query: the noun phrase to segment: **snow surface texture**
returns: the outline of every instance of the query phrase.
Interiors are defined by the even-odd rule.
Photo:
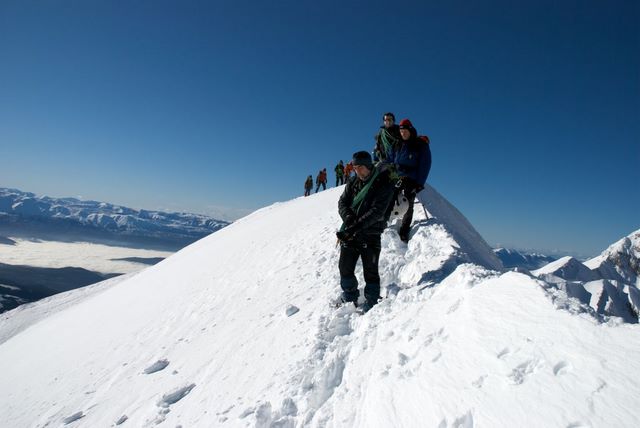
[[[637,427],[637,398],[640,394],[639,327],[616,319],[596,318],[592,309],[552,285],[523,274],[488,269],[497,259],[483,241],[470,241],[476,232],[430,188],[433,204],[426,200],[429,220],[418,206],[408,246],[400,241],[394,229],[385,230],[380,265],[387,298],[362,317],[350,307],[332,309],[329,304],[339,293],[335,231],[340,225],[336,205],[341,187],[265,208],[195,243],[154,266],[103,289],[97,285],[79,301],[46,314],[47,306],[67,293],[21,308],[20,316],[33,322],[7,334],[13,310],[0,322],[0,364],[0,410],[3,425],[13,427],[69,426],[74,427],[132,426],[235,427],[415,427]]]

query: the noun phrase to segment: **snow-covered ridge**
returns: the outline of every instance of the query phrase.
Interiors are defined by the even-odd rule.
[[[0,218],[0,224],[14,224],[42,225],[49,230],[68,232],[70,227],[90,233],[99,232],[106,236],[137,237],[154,238],[177,242],[185,245],[227,226],[228,222],[202,215],[143,210],[137,210],[104,202],[88,201],[71,198],[52,198],[12,189],[0,188],[0,213],[5,213]]]
[[[53,304],[67,293],[21,308],[16,322],[9,311],[0,321],[0,361],[12,370],[0,370],[0,411],[7,426],[257,427],[536,426],[636,426],[640,362],[633,357],[640,348],[640,328],[617,320],[594,317],[588,306],[566,296],[553,284],[519,273],[488,269],[497,260],[484,241],[472,241],[477,232],[430,187],[425,200],[429,219],[418,206],[408,246],[400,241],[393,227],[383,233],[380,266],[385,299],[363,317],[348,307],[336,309],[328,305],[339,293],[335,232],[341,223],[336,210],[340,188],[264,208],[193,244],[156,265],[103,289],[98,285],[58,306]]]

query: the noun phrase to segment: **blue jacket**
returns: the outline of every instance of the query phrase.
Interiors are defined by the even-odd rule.
[[[432,159],[429,144],[416,136],[413,132],[411,138],[406,141],[403,140],[395,156],[395,163],[397,172],[400,177],[407,177],[413,180],[417,184],[423,186],[428,176],[431,166]]]

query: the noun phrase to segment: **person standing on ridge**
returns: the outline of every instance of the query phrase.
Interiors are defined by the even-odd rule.
[[[336,186],[344,184],[344,165],[342,160],[341,159],[334,169],[336,176]]]
[[[344,179],[345,183],[348,181],[351,176],[351,172],[353,171],[353,166],[351,161],[348,161],[344,168]]]
[[[401,226],[399,232],[400,239],[404,242],[409,242],[409,233],[413,215],[415,198],[417,194],[423,189],[431,167],[432,160],[428,137],[418,137],[417,132],[409,119],[403,119],[399,125],[401,137],[401,143],[395,155],[395,169],[399,179],[397,185],[397,192],[403,192],[409,204],[406,212],[403,217]]]
[[[376,164],[381,162],[393,165],[395,154],[400,144],[401,138],[399,126],[395,124],[395,117],[393,113],[388,112],[383,115],[383,124],[375,138],[376,142],[373,153]]]
[[[321,186],[322,186],[324,191],[325,189],[326,191],[327,175],[326,168],[322,169],[324,170],[319,171],[318,175],[316,179],[316,188],[315,192],[316,194]]]
[[[341,245],[339,262],[340,282],[342,293],[340,297],[340,303],[353,302],[357,307],[359,294],[358,281],[355,275],[355,269],[358,259],[361,258],[365,283],[364,293],[365,301],[360,308],[361,312],[366,312],[376,304],[380,297],[380,279],[378,267],[378,262],[381,249],[381,235],[386,226],[385,214],[394,193],[394,186],[389,177],[389,171],[379,169],[373,166],[371,155],[366,150],[354,153],[352,162],[356,173],[347,183],[338,203],[339,214],[343,221],[342,227],[336,234]]]
[[[313,187],[313,179],[311,175],[309,175],[306,180],[304,186],[305,191],[304,195],[305,197],[310,195],[311,190]]]

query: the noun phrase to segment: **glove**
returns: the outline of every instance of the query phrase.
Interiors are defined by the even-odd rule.
[[[344,222],[345,228],[351,226],[355,224],[357,218],[355,214],[348,214],[345,218]]]
[[[417,185],[416,188],[416,193],[418,193],[425,189],[424,185]]]
[[[340,231],[336,232],[336,235],[339,240],[343,242],[347,242],[353,239],[353,236],[349,233],[345,231]]]

